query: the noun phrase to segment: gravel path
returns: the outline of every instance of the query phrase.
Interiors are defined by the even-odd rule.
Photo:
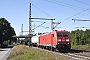
[[[6,60],[10,53],[11,48],[12,50],[13,45],[11,45],[6,48],[0,49],[0,60]]]

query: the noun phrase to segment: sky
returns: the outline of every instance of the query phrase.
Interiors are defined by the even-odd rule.
[[[30,2],[31,4],[31,17],[36,18],[36,17],[39,18],[46,18],[48,19],[55,18],[54,22],[61,22],[55,29],[61,30],[65,30],[72,31],[78,29],[74,27],[87,27],[85,28],[77,28],[80,29],[84,30],[86,29],[90,29],[90,21],[75,21],[75,24],[74,21],[71,19],[77,19],[84,20],[82,19],[89,20],[90,18],[90,0],[0,0],[0,18],[4,18],[8,20],[11,24],[11,25],[14,29],[16,33],[16,35],[20,35],[21,33],[21,26],[23,23],[23,31],[29,31],[29,18]],[[51,30],[51,21],[47,20],[49,21],[46,20],[32,19],[32,21],[41,21],[39,22],[32,22],[32,29],[38,26],[44,22],[45,22],[42,26],[35,29],[35,33],[40,32],[50,32]],[[26,34],[25,35],[29,33],[30,32],[25,32],[22,34]],[[50,28],[45,28],[45,27],[49,27]]]

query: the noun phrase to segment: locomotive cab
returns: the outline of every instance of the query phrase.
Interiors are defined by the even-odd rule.
[[[57,34],[57,44],[56,48],[59,50],[70,50],[71,46],[70,42],[70,38],[68,32],[69,31],[58,31]]]

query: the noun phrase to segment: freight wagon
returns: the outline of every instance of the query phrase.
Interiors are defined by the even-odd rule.
[[[37,36],[33,36],[31,39],[32,46],[38,46],[39,36],[38,34]]]

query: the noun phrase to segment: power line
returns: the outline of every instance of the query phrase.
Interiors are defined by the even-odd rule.
[[[65,20],[69,19],[82,13],[88,10],[90,10],[90,8],[87,9],[82,11],[76,14],[69,17],[65,19],[61,20],[61,22]],[[37,7],[36,6],[32,4],[32,5],[44,13],[49,16],[51,17],[53,16],[51,16]],[[54,3],[56,3],[51,1],[46,0],[46,1]],[[57,0],[57,2],[58,2],[58,1]],[[68,4],[67,3],[67,5],[68,5]]]
[[[90,8],[87,9],[82,11],[76,14],[69,17],[65,19],[61,20],[61,22],[65,20],[69,19],[82,13],[88,10],[90,10]],[[67,5],[71,6],[72,5],[61,2],[55,0],[53,0],[57,2],[55,2],[47,0],[44,1],[46,1],[57,4],[57,3],[61,3],[66,4],[62,6],[67,6]],[[58,4],[61,5],[63,4]]]
[[[52,3],[63,6],[72,8],[76,9],[75,8],[81,9],[83,8],[72,5],[62,2],[56,1],[57,0],[52,1],[46,0],[45,1]]]
[[[62,28],[66,27],[70,27],[74,25],[79,24],[79,21],[78,23],[67,25],[69,26],[65,26]]]
[[[55,4],[56,4],[68,7],[77,8],[77,6],[73,6],[69,4],[61,2],[54,0],[55,1],[44,0]],[[90,10],[90,8],[89,8],[87,9],[86,9],[76,14],[69,17],[65,19],[61,20],[61,22],[65,20],[69,19],[82,13],[86,11]],[[88,3],[80,2],[86,4]],[[88,5],[90,5],[89,3]],[[70,24],[69,26],[71,26]],[[88,14],[87,13],[87,15],[88,15]],[[74,25],[75,25],[75,24],[74,23]]]
[[[50,17],[53,17],[39,8],[32,4],[32,6],[33,6],[44,13]]]
[[[80,14],[86,11],[90,10],[90,8],[86,9],[76,14],[69,17],[65,19],[61,20],[61,22],[71,18]]]
[[[79,17],[74,17],[76,18],[86,16],[90,14],[90,13],[86,13],[86,14],[78,16]]]
[[[80,3],[87,4],[85,5],[90,5],[90,4],[87,3],[82,1],[77,0],[73,0],[78,2]]]
[[[44,0],[52,3],[55,3],[55,4],[62,5],[62,6],[71,6],[70,4],[68,4],[54,0],[54,1]],[[62,21],[69,19],[75,16],[76,16],[84,12],[90,10],[90,8],[89,9],[86,9],[82,11],[65,19],[61,20],[61,23]],[[62,5],[62,4],[64,4],[64,5]],[[74,6],[75,8],[76,6]],[[59,3],[62,3],[62,4]],[[72,6],[73,7],[73,6]],[[71,25],[70,26],[71,26]]]
[[[64,27],[70,27],[74,25],[79,23],[76,23],[75,22],[75,20],[78,21],[90,21],[90,20],[86,20],[82,19],[84,20],[76,19],[71,19],[74,20],[74,23],[76,24],[71,25],[73,24],[66,26]],[[87,28],[85,27],[80,27],[83,28]],[[77,28],[77,27],[76,26],[76,28]]]
[[[65,3],[54,0],[54,3],[53,1],[45,0],[46,1],[57,4],[58,3],[63,3],[59,5],[66,4],[62,6],[65,6],[67,7],[67,5],[70,6],[74,7],[71,5],[66,3]],[[84,10],[74,15],[67,18],[61,21],[63,21],[73,17],[78,15],[90,9],[90,8],[85,10]],[[75,7],[77,6],[73,6]]]
[[[82,13],[86,11],[90,10],[90,8],[89,8],[87,9],[86,9],[76,14],[69,17],[65,19],[61,20],[61,22],[65,20],[69,19]],[[32,5],[44,13],[49,16],[51,17],[53,16],[51,16],[37,7],[36,6],[32,4]],[[51,0],[50,2],[52,2]],[[53,1],[53,3],[54,3],[54,2]]]
[[[73,24],[64,27],[69,27],[79,23],[76,23],[72,25]],[[84,12],[89,9],[84,10]],[[89,8],[90,9],[90,8]],[[83,12],[83,11],[82,11]],[[88,15],[88,14],[87,14]],[[73,16],[74,16],[74,15]],[[85,16],[85,15],[84,16]],[[68,18],[69,19],[69,18]]]
[[[66,3],[55,0],[54,0],[55,2],[60,3],[73,8],[77,8],[80,9],[82,7],[79,7]]]

